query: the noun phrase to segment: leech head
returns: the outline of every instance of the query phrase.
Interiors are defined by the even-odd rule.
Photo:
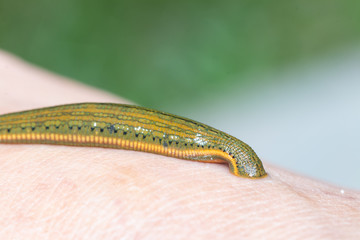
[[[236,161],[236,169],[232,169],[230,168],[233,173],[238,176],[250,178],[261,178],[266,176],[267,174],[265,171],[261,161],[253,149],[246,145],[246,148],[242,148],[237,156]]]

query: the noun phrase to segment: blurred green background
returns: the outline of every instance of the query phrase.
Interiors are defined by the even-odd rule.
[[[343,46],[357,42],[360,38],[360,24],[359,1],[353,0],[338,1],[324,0],[311,1],[295,0],[254,1],[250,0],[239,1],[231,0],[224,1],[200,0],[166,1],[162,0],[150,1],[124,1],[104,0],[100,1],[70,0],[55,1],[41,0],[0,0],[0,47],[44,68],[115,93],[142,105],[169,110],[178,107],[185,107],[200,99],[207,99],[227,92],[235,83],[245,89],[254,84],[263,84],[266,79],[254,81],[246,77],[252,74],[279,70],[297,62],[320,56]]]

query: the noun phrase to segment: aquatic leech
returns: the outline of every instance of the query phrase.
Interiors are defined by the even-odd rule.
[[[141,151],[190,160],[206,162],[228,162],[231,173],[237,176],[253,178],[263,177],[267,175],[259,158],[250,146],[240,140],[221,131],[201,123],[171,114],[138,106],[108,103],[80,103],[50,107],[0,115],[0,143],[19,144],[53,144],[79,146],[113,148]]]

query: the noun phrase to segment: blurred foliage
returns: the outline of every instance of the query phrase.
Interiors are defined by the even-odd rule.
[[[242,81],[249,74],[283,67],[291,63],[323,54],[335,48],[354,43],[360,39],[360,2],[355,0],[334,1],[330,0],[319,0],[313,1],[293,0],[255,1],[249,0],[237,1],[233,0],[217,1],[190,0],[176,1],[154,0],[126,1],[104,0],[100,1],[82,0],[65,0],[59,1],[37,0],[0,0],[0,47],[50,70],[108,90],[146,106],[161,107],[177,104],[190,104],[198,99],[223,94],[236,82]]]

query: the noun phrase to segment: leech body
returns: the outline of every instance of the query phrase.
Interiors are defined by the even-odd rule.
[[[230,172],[237,176],[256,178],[267,176],[262,163],[254,151],[245,143],[223,132],[201,123],[167,113],[137,106],[105,103],[81,103],[79,104],[71,104],[0,115],[0,143],[21,144],[51,144],[98,147],[126,149],[147,152],[184,159],[206,162],[229,162]]]

